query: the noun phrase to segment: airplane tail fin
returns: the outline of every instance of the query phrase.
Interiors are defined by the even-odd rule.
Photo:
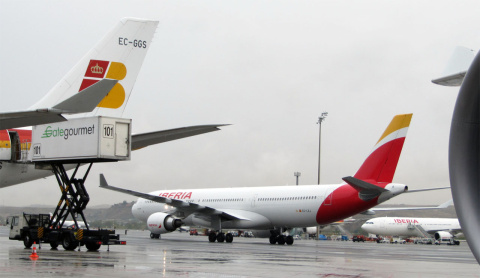
[[[392,120],[376,144],[373,150],[361,166],[354,176],[357,179],[365,181],[371,181],[391,183],[393,179],[398,162],[404,143],[409,125],[413,114],[404,114],[400,115],[396,115]]]
[[[107,116],[120,117],[123,113],[129,98],[147,51],[151,43],[158,21],[130,18],[122,18],[120,22],[97,43],[42,99],[29,109],[35,109],[47,107],[52,107],[68,99],[101,80],[106,79],[119,80],[91,113],[75,115],[86,116],[103,115]]]

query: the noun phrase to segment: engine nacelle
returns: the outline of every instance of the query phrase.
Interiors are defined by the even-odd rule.
[[[149,230],[154,234],[161,234],[175,231],[178,228],[182,225],[183,225],[183,221],[165,213],[159,212],[158,212],[149,216],[147,220],[147,225]]]
[[[434,234],[435,240],[440,241],[450,241],[453,237],[453,235],[448,232],[443,231],[439,231]]]

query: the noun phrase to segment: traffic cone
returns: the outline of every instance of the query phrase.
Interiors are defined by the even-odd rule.
[[[31,259],[34,260],[38,259],[39,256],[38,256],[36,248],[36,242],[34,242],[32,253],[30,256]]]

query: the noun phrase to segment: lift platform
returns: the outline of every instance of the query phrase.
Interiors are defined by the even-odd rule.
[[[83,212],[91,199],[84,184],[94,163],[103,162],[113,162],[130,159],[131,145],[131,120],[106,117],[92,117],[90,118],[81,118],[53,124],[35,126],[32,133],[32,160],[39,169],[51,170],[54,174],[61,192],[61,196],[53,215],[35,214],[25,214],[21,217],[16,215],[8,220],[11,227],[10,239],[23,240],[25,245],[28,249],[34,242],[50,244],[52,248],[57,248],[60,243],[67,250],[73,250],[78,247],[85,245],[88,250],[98,250],[101,245],[123,245],[127,243],[120,240],[120,236],[115,234],[115,230],[91,229]],[[83,175],[79,173],[80,167],[87,164],[87,168]],[[64,225],[68,218],[73,219],[73,225]],[[73,168],[74,170],[70,177],[66,171]]]

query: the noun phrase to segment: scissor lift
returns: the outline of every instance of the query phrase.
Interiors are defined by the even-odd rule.
[[[90,198],[85,186],[85,182],[94,163],[101,162],[113,162],[121,160],[129,160],[131,147],[130,142],[131,135],[130,120],[124,119],[101,117],[92,117],[72,120],[55,124],[35,126],[33,131],[32,142],[33,149],[32,160],[39,168],[50,169],[54,174],[61,192],[61,197],[54,212],[47,221],[45,215],[33,214],[24,214],[22,219],[13,217],[9,222],[12,231],[16,231],[13,226],[18,225],[18,232],[10,233],[10,239],[22,240],[28,249],[35,241],[39,243],[50,243],[52,248],[56,248],[60,244],[67,250],[73,250],[78,247],[85,245],[88,250],[98,250],[101,245],[125,245],[126,241],[120,241],[120,236],[115,234],[115,230],[95,229],[90,229],[84,213]],[[88,164],[87,168],[83,176],[79,172],[80,166]],[[71,176],[67,174],[66,164],[70,171],[72,163],[75,167]],[[75,224],[66,226],[65,222],[70,217]],[[83,220],[84,226],[78,224]]]

